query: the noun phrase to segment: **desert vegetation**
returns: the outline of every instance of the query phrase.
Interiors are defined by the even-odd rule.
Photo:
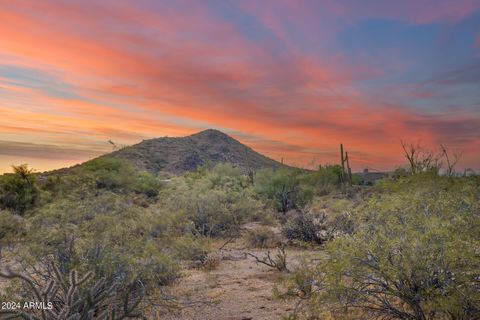
[[[326,259],[311,262],[298,271],[301,275],[294,276],[290,281],[290,294],[304,293],[308,298],[308,314],[316,315],[342,312],[342,317],[357,318],[364,314],[370,318],[391,319],[476,319],[479,315],[479,293],[478,280],[480,263],[478,253],[479,178],[463,178],[453,179],[425,173],[404,178],[398,181],[384,180],[375,187],[375,192],[355,207],[352,213],[354,231],[331,239],[325,244]],[[310,289],[305,293],[305,287]]]
[[[69,319],[180,318],[193,319],[206,310],[219,319],[231,310],[210,311],[225,305],[212,298],[214,288],[197,287],[189,293],[181,292],[194,277],[241,274],[243,267],[269,275],[271,299],[265,302],[292,306],[258,318],[319,319],[478,319],[480,315],[480,180],[478,176],[456,176],[454,169],[458,156],[449,156],[445,147],[437,155],[412,144],[403,143],[407,166],[370,186],[360,185],[360,177],[341,165],[324,165],[313,171],[284,167],[246,170],[228,163],[201,166],[183,174],[165,178],[164,174],[140,170],[125,159],[105,156],[66,171],[38,174],[26,165],[14,166],[13,173],[0,176],[0,195],[1,301],[17,301],[21,303],[33,300],[54,303],[49,310],[2,310],[3,315],[13,318],[44,319]],[[238,290],[248,291],[239,279]],[[201,311],[185,315],[188,308]],[[342,154],[342,162],[349,159]]]

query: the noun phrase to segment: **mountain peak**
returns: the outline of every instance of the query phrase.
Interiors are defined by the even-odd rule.
[[[193,134],[191,135],[217,135],[228,136],[227,134],[217,129],[209,128],[210,129],[206,129]]]
[[[258,169],[268,167],[280,167],[282,164],[258,153],[242,143],[221,131],[214,129],[207,129],[189,136],[181,137],[159,138],[147,140],[127,148],[111,153],[110,156],[125,159],[131,162],[136,166],[142,169],[155,173],[162,171],[177,174],[193,170],[202,165],[213,165],[224,162],[229,163],[240,168],[245,171],[252,169]]]
[[[223,132],[219,130],[215,129],[207,129],[193,134],[187,137],[209,139],[230,139],[235,140],[234,138]]]

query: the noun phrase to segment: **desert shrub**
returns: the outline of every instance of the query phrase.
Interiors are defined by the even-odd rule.
[[[293,298],[300,298],[303,300],[310,298],[314,295],[317,289],[315,281],[315,273],[314,275],[315,268],[312,268],[312,262],[307,259],[301,259],[300,262],[291,273],[281,279],[281,286],[275,286],[274,291],[275,296],[284,299]],[[298,310],[293,310],[293,314],[296,315],[299,310]],[[300,305],[296,305],[298,309]]]
[[[262,264],[281,272],[290,272],[290,271],[287,265],[287,254],[284,246],[279,246],[274,256],[269,250],[268,252],[262,256],[258,256],[252,253],[248,253],[246,254],[254,258],[257,263]]]
[[[361,185],[363,180],[362,176],[359,174],[354,174],[353,173],[352,178],[351,184],[354,185]]]
[[[57,193],[61,191],[64,187],[63,181],[64,183],[64,181],[61,176],[57,175],[52,175],[45,178],[42,186],[44,190],[49,191],[53,193]]]
[[[253,247],[264,248],[270,248],[275,246],[279,243],[277,237],[271,228],[267,227],[260,227],[254,229],[248,230],[246,234],[246,240],[249,245]]]
[[[166,249],[158,245],[160,240],[151,236],[155,218],[152,212],[135,206],[127,201],[124,195],[109,192],[105,192],[94,196],[86,197],[81,200],[73,195],[66,197],[39,209],[30,222],[30,227],[22,253],[22,264],[26,264],[27,269],[33,266],[45,265],[54,261],[62,273],[66,274],[74,268],[80,271],[93,270],[97,280],[101,277],[115,283],[122,288],[126,288],[136,281],[141,281],[147,290],[154,290],[175,280],[179,275],[179,265]]]
[[[95,185],[98,189],[105,189],[116,192],[129,192],[142,193],[149,197],[153,197],[157,196],[160,185],[158,181],[151,174],[137,170],[127,161],[110,157],[102,157],[90,161],[76,169],[85,178],[93,177]]]
[[[35,183],[36,179],[32,169],[29,169],[27,164],[17,166],[13,166],[14,173],[4,175],[0,181],[0,208],[6,208],[11,210],[17,214],[22,215],[29,209],[33,207],[38,197],[38,189]]]
[[[353,218],[351,213],[347,211],[343,211],[345,212],[337,213],[333,214],[330,222],[329,223],[330,227],[329,232],[332,237],[336,237],[336,236],[353,234],[355,230],[355,221]]]
[[[12,238],[23,235],[26,231],[25,220],[24,218],[18,215],[12,214],[8,211],[0,210],[0,240],[10,238]]]
[[[474,179],[454,179],[432,175],[407,177],[398,181],[388,181],[380,184],[383,191],[372,197],[356,210],[356,230],[354,234],[337,238],[327,244],[327,258],[315,265],[312,280],[320,288],[312,299],[312,305],[317,311],[326,308],[346,311],[344,317],[351,316],[386,319],[476,319],[480,317],[478,284],[480,265],[479,247],[480,221],[479,181]],[[359,316],[358,311],[364,312]]]
[[[221,261],[221,257],[218,254],[212,253],[208,254],[201,260],[201,269],[208,271],[211,271],[217,269],[219,266]]]
[[[190,234],[179,237],[175,237],[170,241],[172,241],[170,246],[174,256],[182,260],[202,260],[206,256],[207,256],[210,250],[210,242],[208,238],[204,237],[196,237]]]
[[[135,185],[134,183],[132,187],[132,188],[134,192],[139,193],[145,194],[147,197],[152,198],[157,196],[159,192],[160,184],[155,178],[155,177],[150,174],[146,172],[142,172],[138,174]]]
[[[332,237],[332,227],[328,225],[326,217],[323,213],[314,215],[313,213],[307,212],[298,212],[295,216],[286,223],[282,229],[282,232],[285,237],[290,240],[298,240],[306,242],[314,242],[319,244],[323,243]]]
[[[255,177],[255,189],[258,194],[267,200],[270,201],[273,207],[280,212],[285,213],[290,210],[302,207],[307,204],[313,195],[311,188],[305,187],[301,184],[302,179],[302,175],[299,170],[289,169],[281,169],[275,170],[269,169],[265,169],[258,172]]]
[[[346,211],[350,211],[354,209],[356,202],[348,197],[343,193],[337,193],[327,197],[318,197],[313,200],[310,207],[315,210],[321,210],[325,209],[329,212],[338,213]]]
[[[194,232],[199,235],[214,237],[238,231],[240,225],[259,211],[259,203],[254,199],[252,190],[247,187],[248,182],[245,176],[240,174],[237,169],[223,165],[219,165],[210,171],[200,170],[176,179],[170,184],[170,188],[163,194],[169,204],[170,209],[174,211],[182,211],[186,212],[188,218],[193,222],[194,228]]]
[[[229,197],[224,191],[214,190],[207,192],[201,191],[192,193],[187,201],[186,207],[190,218],[193,222],[195,226],[195,230],[201,235],[208,236],[218,236],[225,233],[225,232],[236,231],[240,225],[239,216],[234,214]]]
[[[318,170],[309,173],[304,175],[302,180],[302,184],[307,188],[311,189],[316,195],[324,195],[328,194],[337,188],[341,183],[341,176],[342,170],[339,165],[326,165],[324,166],[319,166]]]
[[[224,163],[220,163],[214,167],[210,172],[209,170],[208,178],[211,182],[213,188],[221,187],[222,188],[234,188],[238,191],[248,186],[248,180],[246,176],[242,172],[239,168],[233,167],[232,165]]]
[[[355,208],[362,200],[353,200],[343,193],[339,193],[333,194],[327,197],[315,197],[309,208],[311,212],[325,213],[325,224],[330,235],[337,236],[344,234],[353,234],[355,227],[355,222],[352,213]]]
[[[305,171],[290,169],[284,169],[274,170],[268,169],[260,171],[257,175],[255,181],[255,188],[257,193],[269,201],[276,210],[284,213],[294,209],[301,209],[310,204],[312,200],[315,196],[327,195],[341,187],[341,167],[337,165],[327,165],[325,166],[320,166],[318,170],[309,172]]]
[[[268,212],[263,212],[263,213],[253,217],[253,221],[256,221],[265,226],[275,226],[277,225],[277,221],[275,216],[274,213],[267,211]]]
[[[140,209],[132,207],[122,207],[121,203],[118,208],[122,211],[115,214],[100,215],[88,223],[85,230],[89,235],[89,239],[84,241],[84,245],[79,247],[88,259],[88,264],[94,267],[95,274],[122,279],[127,283],[135,279],[141,279],[147,288],[168,284],[178,277],[178,265],[150,236],[152,227],[149,223],[155,218]]]
[[[82,248],[77,254],[82,254],[85,258],[81,265],[85,268],[88,266],[94,270],[96,275],[111,279],[123,287],[127,286],[138,280],[142,282],[147,289],[153,291],[154,289],[171,283],[179,277],[179,265],[172,257],[165,253],[152,242],[145,242],[145,240],[136,240],[131,239],[127,242],[119,242],[118,239],[104,239],[92,241]]]
[[[403,178],[408,176],[409,174],[408,170],[402,167],[397,167],[391,175],[392,178],[395,179]]]
[[[0,210],[0,259],[2,256],[2,250],[5,245],[16,239],[22,238],[25,234],[26,230],[25,219],[18,215],[12,214],[8,211]]]

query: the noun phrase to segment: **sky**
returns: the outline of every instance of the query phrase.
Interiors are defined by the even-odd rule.
[[[113,150],[109,140],[119,146],[135,144],[145,139],[167,136],[183,136],[209,128],[219,129],[266,155],[293,165],[309,167],[327,163],[338,163],[340,142],[349,152],[352,169],[390,170],[404,163],[400,141],[417,142],[434,149],[443,143],[451,152],[463,153],[458,167],[480,169],[480,0],[413,0],[391,1],[382,0],[242,1],[217,0],[207,1],[98,1],[94,0],[58,1],[0,0],[0,173],[10,171],[12,164],[27,163],[39,172],[72,165]]]

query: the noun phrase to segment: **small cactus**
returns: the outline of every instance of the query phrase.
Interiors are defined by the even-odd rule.
[[[4,272],[0,272],[0,277],[8,279],[20,279],[27,285],[36,302],[41,303],[47,307],[40,310],[32,310],[27,312],[18,310],[4,310],[0,311],[0,318],[13,319],[52,320],[117,320],[129,318],[144,318],[139,310],[137,310],[139,305],[143,298],[143,292],[135,298],[131,296],[135,290],[135,285],[130,286],[127,290],[122,303],[115,303],[113,298],[116,294],[117,290],[117,286],[109,283],[103,278],[95,282],[88,288],[81,287],[93,278],[93,273],[89,272],[80,277],[76,270],[71,270],[67,279],[64,279],[56,265],[52,263],[53,277],[47,282],[45,286],[39,285],[36,281],[29,277],[20,273],[15,272],[8,268]]]

